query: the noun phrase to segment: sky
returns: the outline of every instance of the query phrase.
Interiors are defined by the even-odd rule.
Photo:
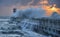
[[[0,16],[10,16],[13,12],[12,11],[14,7],[15,9],[15,7],[19,9],[19,8],[24,7],[26,7],[31,5],[34,6],[39,5],[41,4],[37,4],[43,0],[0,0]],[[59,9],[60,7],[60,0],[48,0],[49,2],[49,4],[56,4]]]

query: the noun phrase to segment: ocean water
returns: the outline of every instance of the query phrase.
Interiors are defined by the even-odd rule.
[[[26,29],[25,28],[27,25],[24,27],[24,26],[23,24],[23,29],[19,29],[17,28],[17,24],[15,23],[9,23],[9,20],[11,19],[0,19],[0,37],[49,37],[47,36],[33,32],[34,31],[30,31]],[[13,28],[13,29],[12,30],[12,28]],[[14,28],[15,28],[15,29],[14,30]]]

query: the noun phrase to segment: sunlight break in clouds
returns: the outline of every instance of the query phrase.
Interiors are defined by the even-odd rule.
[[[33,9],[33,7],[36,8],[42,8],[46,11],[46,15],[49,16],[54,12],[57,12],[59,15],[60,13],[59,14],[60,10],[60,9],[56,7],[56,4],[50,5],[48,1],[49,0],[41,0],[35,5],[30,5],[34,3],[34,0],[33,0],[30,2],[25,6],[20,6],[20,9],[23,9],[32,7]],[[50,2],[51,2],[51,1],[50,0]]]

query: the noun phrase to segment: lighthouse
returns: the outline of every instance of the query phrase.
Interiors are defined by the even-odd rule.
[[[16,11],[16,8],[13,8],[13,13],[17,12]]]

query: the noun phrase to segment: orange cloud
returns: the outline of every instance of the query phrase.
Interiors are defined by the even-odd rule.
[[[50,5],[49,4],[48,0],[40,0],[42,1],[38,2],[39,5],[43,5],[41,7],[46,11],[46,15],[49,16],[55,11],[56,12],[59,14],[60,14],[60,8],[58,8],[57,9],[56,4]]]
[[[40,7],[44,9],[46,11],[46,15],[49,16],[55,11],[56,12],[59,14],[60,14],[60,8],[58,8],[57,9],[56,4],[50,5],[49,4],[48,0],[46,0],[42,1],[42,0],[37,3],[38,4],[34,6],[30,4],[33,4],[34,0],[32,0],[32,1],[28,3],[29,4],[25,6],[21,6],[18,8],[23,9],[32,7],[39,8]],[[41,5],[42,5],[43,6],[41,6]]]

